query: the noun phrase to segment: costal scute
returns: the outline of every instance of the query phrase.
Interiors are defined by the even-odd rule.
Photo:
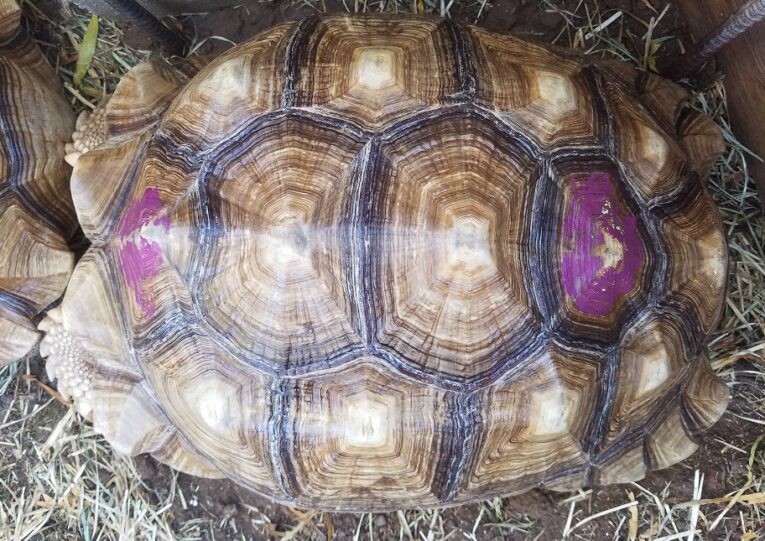
[[[78,264],[61,306],[42,324],[49,372],[100,432],[125,454],[151,453],[161,461],[196,475],[225,476],[283,503],[324,509],[367,510],[451,505],[543,486],[558,489],[635,480],[692,454],[700,437],[725,411],[729,392],[711,371],[703,349],[721,314],[728,256],[720,218],[701,180],[722,144],[712,121],[684,107],[685,92],[657,76],[637,73],[618,63],[588,64],[582,58],[481,29],[423,17],[327,17],[276,26],[201,67],[141,64],[129,72],[97,120],[99,134],[72,146],[72,192],[80,223],[93,245]]]

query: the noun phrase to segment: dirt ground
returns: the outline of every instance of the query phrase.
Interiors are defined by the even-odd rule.
[[[707,435],[699,451],[683,463],[668,470],[652,473],[642,483],[564,494],[535,490],[523,495],[428,513],[416,512],[368,515],[307,513],[278,506],[227,481],[205,480],[176,473],[146,456],[136,458],[136,467],[147,502],[157,506],[170,505],[162,511],[169,517],[171,530],[178,538],[214,540],[299,539],[348,539],[391,540],[410,537],[426,540],[446,539],[507,540],[560,540],[565,530],[583,519],[629,503],[633,497],[648,503],[607,513],[576,528],[569,538],[597,540],[627,539],[632,510],[638,509],[641,539],[651,539],[668,520],[687,526],[687,509],[676,505],[693,499],[697,472],[704,475],[703,498],[723,497],[752,480],[752,465],[747,462],[750,450],[765,429],[765,422],[743,422],[742,418],[761,418],[754,409],[765,400],[758,366],[739,361],[725,376],[732,388],[733,402],[720,423]],[[179,17],[178,22],[199,42],[214,35],[200,47],[200,54],[217,53],[272,25],[317,12],[324,4],[327,12],[346,11],[342,1],[328,0],[319,3],[249,2],[232,15],[231,11]],[[486,27],[565,46],[571,42],[572,36],[559,10],[577,11],[580,1],[497,0],[490,8],[483,8],[479,23]],[[632,50],[641,51],[645,29],[636,21],[656,17],[663,2],[642,0],[602,0],[597,3],[601,20],[619,9],[634,15],[635,19],[625,16],[622,39]],[[30,421],[45,426],[55,426],[66,413],[66,407],[52,400],[40,385],[24,383],[28,410],[45,407],[44,413]],[[684,26],[674,8],[670,7],[656,32],[672,37],[663,44],[663,58],[676,58],[682,42],[689,43]],[[81,525],[62,522],[29,539],[88,539]],[[474,22],[480,6],[457,2],[450,14],[456,20]],[[152,44],[137,30],[126,27],[125,42],[138,49],[149,49]],[[740,534],[727,534],[735,529],[721,527],[709,534],[700,522],[701,539],[738,539]],[[47,383],[41,360],[33,357],[27,363],[29,374]],[[28,462],[38,457],[21,455],[15,465],[21,487]],[[0,391],[0,413],[17,397]],[[104,462],[99,473],[106,482],[110,475],[109,464]],[[764,538],[765,528],[763,521],[750,539]],[[57,16],[54,2],[44,8],[53,19]],[[45,441],[51,431],[42,429],[35,437]],[[739,521],[738,508],[724,520]],[[66,425],[72,430],[88,430],[80,424]],[[0,442],[6,436],[0,421]],[[701,510],[719,512],[724,506]],[[4,522],[0,507],[0,527]],[[182,497],[170,497],[177,491]],[[43,36],[47,29],[37,29]]]

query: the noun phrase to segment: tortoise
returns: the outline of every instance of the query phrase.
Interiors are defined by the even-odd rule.
[[[181,471],[208,477],[227,477],[280,503],[342,512],[453,505],[543,487],[558,490],[636,480],[686,458],[727,407],[729,390],[712,372],[704,348],[720,317],[726,287],[727,251],[723,225],[703,179],[723,148],[719,132],[710,119],[687,107],[687,92],[669,81],[615,62],[599,62],[473,26],[416,16],[330,16],[277,25],[201,66],[176,68],[158,61],[140,64],[127,74],[108,103],[75,134],[71,190],[80,223],[92,246],[77,264],[61,305],[40,325],[49,374],[116,449],[129,454],[147,453]]]
[[[74,258],[67,243],[77,228],[77,222],[68,187],[71,172],[64,160],[65,145],[71,136],[75,120],[74,115],[64,98],[56,74],[21,23],[21,10],[13,0],[0,0],[0,149],[0,367],[23,356],[36,345],[41,335],[37,330],[34,320],[39,313],[62,295],[74,266]]]

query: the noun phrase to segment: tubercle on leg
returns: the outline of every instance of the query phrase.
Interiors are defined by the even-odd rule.
[[[65,158],[66,162],[70,165],[74,167],[80,156],[102,144],[106,138],[106,127],[105,123],[106,111],[106,107],[103,105],[98,107],[91,113],[84,111],[80,114],[76,121],[75,130],[72,135],[72,142],[66,144],[65,149],[66,153]]]
[[[88,419],[92,412],[92,374],[95,361],[74,336],[68,333],[63,327],[61,309],[57,307],[49,312],[47,317],[38,325],[38,329],[46,333],[45,337],[40,344],[40,356],[47,358],[46,367],[48,375],[51,380],[57,380],[57,386],[60,393],[64,398],[72,400],[78,412]]]

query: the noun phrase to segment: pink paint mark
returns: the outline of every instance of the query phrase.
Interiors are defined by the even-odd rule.
[[[130,204],[121,221],[119,231],[119,235],[121,239],[127,238],[134,232],[151,222],[164,226],[166,230],[169,230],[171,223],[168,216],[156,218],[163,207],[158,190],[154,188],[147,188],[139,199],[135,200]]]
[[[120,265],[127,284],[133,292],[135,300],[145,315],[152,316],[156,310],[153,294],[147,290],[147,283],[148,279],[157,275],[164,260],[161,247],[158,243],[145,239],[140,235],[142,228],[150,224],[164,227],[165,231],[169,231],[171,222],[168,216],[157,216],[163,208],[158,190],[151,188],[145,190],[141,197],[130,204],[121,221],[118,232],[121,243],[119,250]]]
[[[644,247],[637,230],[637,219],[622,206],[615,195],[615,190],[610,174],[603,172],[586,175],[571,175],[566,189],[570,192],[569,206],[565,209],[563,227],[561,277],[564,291],[573,301],[577,309],[590,316],[601,317],[610,313],[621,299],[635,287],[638,272],[642,266],[645,255]]]

